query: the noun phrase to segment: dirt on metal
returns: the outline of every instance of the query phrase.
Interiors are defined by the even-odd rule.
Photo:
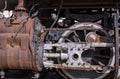
[[[14,12],[15,18],[5,19],[1,19],[0,22],[0,69],[19,69],[28,70],[26,69],[34,70],[38,70],[37,66],[36,65],[36,55],[34,51],[31,46],[32,42],[33,34],[33,24],[34,20],[29,18],[27,14],[23,8],[20,8],[23,10],[19,11],[19,10],[17,12],[17,8],[18,9],[21,9],[17,7],[16,12]],[[20,1],[20,6],[22,2],[22,0],[18,0]],[[19,4],[18,5],[19,7]]]

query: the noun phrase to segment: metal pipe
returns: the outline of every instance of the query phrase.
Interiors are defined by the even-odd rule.
[[[112,43],[91,43],[90,46],[93,47],[114,47],[114,44]]]
[[[65,60],[68,59],[68,54],[62,53],[44,53],[44,56],[48,58],[61,58],[61,60]]]
[[[60,56],[60,54],[58,53],[44,53],[44,56],[50,58],[59,58]]]

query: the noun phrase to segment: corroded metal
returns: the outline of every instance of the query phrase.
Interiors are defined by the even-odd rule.
[[[120,59],[119,56],[120,58],[120,52],[119,43],[120,45],[119,36],[119,25],[118,21],[119,17],[119,10],[117,10],[117,12],[114,18],[114,22],[115,32],[115,79],[117,79],[117,78],[119,75],[118,76],[119,72]]]
[[[89,32],[86,36],[86,41],[89,42],[108,42],[106,43],[111,42],[113,41],[109,38],[104,36],[100,36],[100,35],[94,32]]]
[[[1,26],[0,31],[0,69],[35,69],[35,70],[37,69],[35,65],[36,65],[35,62],[36,62],[35,59],[35,53],[31,51],[30,46],[31,38],[29,37],[32,37],[31,28],[32,30],[32,24],[30,23],[34,23],[33,22],[30,18],[19,33],[18,33],[16,37],[15,36],[17,32],[20,25],[20,24],[13,25],[15,24],[13,24],[9,27],[8,27],[3,24],[3,26]],[[4,23],[2,20],[1,23],[2,25],[2,21]]]
[[[109,74],[112,70],[108,68],[108,70],[107,67],[107,66],[114,67],[114,58],[115,58],[112,51],[113,51],[112,49],[110,50],[111,47],[107,49],[107,47],[102,44],[100,45],[101,44],[99,43],[103,43],[99,41],[102,41],[100,40],[97,41],[96,39],[94,40],[94,37],[92,37],[92,41],[89,40],[91,44],[93,43],[97,43],[95,44],[97,45],[92,44],[94,45],[90,46],[90,50],[86,50],[86,48],[85,48],[82,50],[80,49],[83,47],[79,47],[81,48],[78,50],[83,51],[84,51],[81,56],[83,61],[86,62],[87,62],[93,65],[96,65],[96,64],[93,63],[96,62],[97,62],[100,64],[98,64],[100,66],[105,66],[107,68],[105,69],[103,69],[103,73],[101,70],[100,73],[102,73],[98,75],[99,71],[98,73],[97,70],[93,71],[92,72],[90,68],[90,71],[88,71],[85,69],[84,68],[85,72],[80,70],[79,70],[76,66],[77,70],[73,70],[71,71],[66,69],[66,67],[61,69],[61,71],[58,70],[59,73],[64,76],[66,75],[70,78],[72,79],[85,78],[98,79],[102,79]],[[64,31],[64,32],[59,40],[58,44],[59,42],[59,44],[65,42],[69,43],[70,42],[86,42],[88,45],[88,42],[82,37],[86,37],[87,33],[89,35],[91,35],[87,37],[90,37],[92,35],[95,35],[95,38],[99,35],[100,37],[104,36],[109,38],[109,33],[108,35],[107,31],[101,30],[100,31],[99,28],[103,28],[99,25],[88,23],[86,26],[86,23],[78,23],[80,24],[76,24],[70,27],[69,29],[71,29],[84,28],[82,27],[86,28],[84,27],[89,28],[97,29],[99,30],[95,30],[93,31],[89,30],[88,32],[84,31],[85,29],[83,31],[79,30],[81,31],[69,31],[71,30]],[[102,53],[102,52],[104,53],[109,53],[105,56],[108,56],[107,60],[108,59],[107,63],[105,60],[106,64],[102,64],[103,63],[105,59],[106,57],[104,59],[105,54],[103,55]],[[79,58],[78,57],[77,55],[78,55],[77,51],[78,49],[75,50],[75,48],[73,48],[76,54],[73,54],[74,59],[75,58]],[[71,37],[75,38],[72,36],[76,36],[76,39],[79,39],[74,41],[74,38],[72,41]],[[98,55],[96,54],[102,55],[101,58],[99,58],[99,56],[96,57],[95,54]],[[99,59],[103,60],[101,64],[98,60],[95,60],[97,59]],[[58,63],[61,63],[64,62],[59,59],[58,60]],[[88,78],[88,74],[86,77],[86,73],[90,74],[90,75],[92,74],[93,76],[89,76]],[[112,55],[112,57],[108,54],[111,53]],[[74,64],[74,63],[75,62],[71,63],[71,65],[75,64],[74,65],[77,63]],[[90,34],[94,32],[97,34]],[[72,45],[74,44],[70,45],[68,46],[74,46]],[[101,50],[105,50],[104,51],[101,52]],[[73,75],[76,73],[78,75]],[[89,57],[87,56],[89,53]],[[92,58],[93,60],[92,62],[91,60]],[[97,42],[99,42],[98,45]],[[108,43],[106,42],[104,42],[104,43]],[[104,46],[105,47],[102,47],[101,46]],[[73,56],[69,57],[72,58],[72,57]],[[93,59],[95,58],[93,57],[97,58],[95,59]],[[113,46],[114,48],[114,43]],[[80,51],[79,54],[81,53]],[[68,63],[71,61],[67,62]],[[79,38],[78,36],[79,34]],[[95,46],[96,46],[97,46],[96,48]],[[94,46],[95,48],[94,50]],[[73,51],[72,53],[74,53]],[[91,55],[90,53],[91,51]],[[90,63],[89,61],[90,60]],[[80,62],[81,64],[81,61]],[[79,66],[79,63],[78,64]]]
[[[18,0],[18,4],[15,9],[16,10],[26,10],[24,7],[24,1],[22,0]]]
[[[36,63],[37,59],[36,61],[36,55],[35,51],[32,47],[33,31],[34,33],[33,28],[34,20],[29,18],[28,17],[27,13],[23,11],[23,12],[21,11],[20,13],[21,15],[16,14],[20,12],[14,12],[14,14],[16,17],[17,18],[1,19],[0,22],[0,26],[1,24],[0,29],[0,69],[21,69],[25,70],[27,69],[34,70],[38,70],[38,65]],[[20,4],[24,1],[23,0],[19,0]],[[16,9],[16,10],[19,9],[19,4],[17,8]],[[20,7],[21,9],[21,6]]]

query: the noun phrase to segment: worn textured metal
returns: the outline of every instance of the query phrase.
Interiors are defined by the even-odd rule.
[[[118,19],[119,15],[119,9],[118,12],[115,16],[114,18],[115,18],[114,26],[115,28],[115,53],[116,51],[115,56],[115,79],[118,79],[116,78],[120,75],[117,74],[119,74],[119,70],[120,60],[120,53],[119,42],[120,44],[119,39],[119,25],[118,21],[119,17]]]
[[[27,69],[34,70],[38,70],[38,68],[36,64],[36,53],[35,53],[33,48],[31,47],[32,45],[33,31],[34,33],[33,28],[34,20],[29,18],[28,17],[26,12],[25,11],[21,11],[19,12],[18,10],[17,14],[15,11],[14,14],[16,17],[17,18],[1,19],[0,22],[0,26],[1,24],[0,29],[0,69],[22,69],[26,70]],[[22,0],[18,0],[21,2],[22,2]],[[19,5],[18,6],[19,8]]]
[[[32,26],[31,23],[33,22],[30,18],[27,23],[24,26],[26,27],[23,27],[21,31],[18,33],[16,37],[15,36],[17,32],[20,25],[19,23],[17,24],[13,24],[9,26],[5,26],[4,21],[1,21],[0,24],[1,24],[0,28],[1,26],[0,31],[0,69],[8,69],[6,68],[11,69],[36,69],[34,70],[38,69],[35,67],[35,53],[31,51],[30,46],[31,38],[29,38],[33,36],[29,33],[31,33]]]

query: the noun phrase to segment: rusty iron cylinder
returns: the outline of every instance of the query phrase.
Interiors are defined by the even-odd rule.
[[[21,30],[16,36],[16,34],[19,28],[21,23],[17,23],[19,21],[15,20],[16,21],[17,21],[15,24],[11,24],[10,26],[6,26],[4,23],[3,25],[4,21],[3,19],[0,23],[1,24],[0,29],[0,69],[20,69],[29,70],[27,69],[32,70],[39,70],[38,65],[40,65],[36,62],[40,61],[36,59],[36,56],[37,54],[33,48],[31,47],[33,35],[33,20],[29,19],[28,20],[25,24],[23,28]]]
[[[32,44],[33,40],[34,28],[34,24],[35,20],[30,18],[26,15],[26,12],[22,12],[22,15],[20,16],[16,16],[16,18],[8,18],[0,19],[0,68],[1,70],[8,69],[17,69],[30,70],[34,70],[39,71],[41,68],[41,64],[39,62],[38,56],[37,56],[39,52],[36,52],[35,47],[34,48]]]

